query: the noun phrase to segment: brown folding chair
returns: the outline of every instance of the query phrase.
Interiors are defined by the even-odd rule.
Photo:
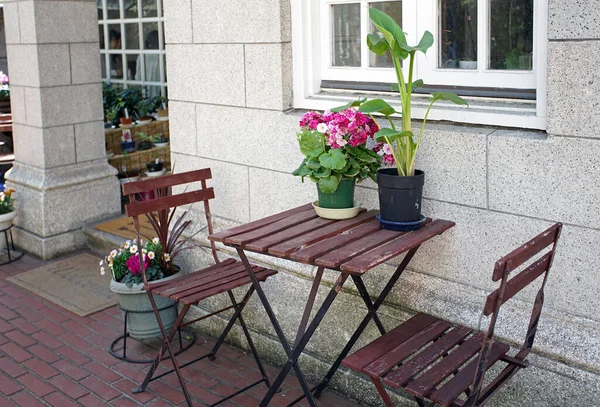
[[[269,387],[270,383],[242,316],[242,311],[250,298],[254,291],[250,278],[241,262],[232,258],[222,261],[218,259],[215,243],[210,242],[215,265],[166,281],[148,282],[144,271],[142,270],[144,285],[162,333],[163,344],[140,387],[132,390],[134,394],[143,392],[150,382],[175,371],[189,407],[193,405],[180,369],[205,358],[214,359],[217,352],[236,321],[239,321],[262,378],[215,403],[211,406],[219,404],[263,382]],[[156,230],[158,225],[165,225],[170,222],[177,207],[203,201],[209,235],[213,233],[210,210],[208,201],[214,198],[214,189],[206,186],[206,181],[211,178],[211,170],[207,168],[163,177],[127,183],[123,184],[123,194],[129,196],[130,204],[125,206],[127,215],[133,218],[138,244],[140,240],[140,231],[139,216],[146,215]],[[180,365],[177,361],[170,343],[178,330],[186,326],[228,310],[234,310],[233,315],[210,352],[196,359]],[[197,305],[200,301],[226,292],[232,305],[210,314],[190,321],[183,321],[191,305]],[[169,333],[166,331],[154,298],[155,294],[177,301],[183,307]],[[167,350],[174,369],[156,376],[153,375]],[[201,189],[174,195],[170,192],[174,186],[188,184],[200,181]],[[263,281],[278,272],[263,267],[252,266],[258,281]],[[238,303],[232,291],[244,285],[249,287],[243,299]],[[137,201],[137,198],[149,191],[154,191],[154,199]],[[143,268],[142,254],[140,249],[140,263]]]
[[[393,406],[392,401],[383,384],[402,389],[414,397],[420,407],[424,407],[427,400],[429,407],[440,405],[446,407],[477,407],[485,405],[493,394],[518,371],[529,366],[527,357],[533,345],[544,300],[544,289],[553,260],[562,225],[559,222],[496,262],[492,277],[493,281],[501,280],[500,287],[489,295],[485,304],[483,314],[487,316],[492,315],[487,335],[426,314],[420,313],[345,359],[343,365],[356,371],[368,375],[375,385],[386,406]],[[501,306],[543,274],[543,280],[535,301],[524,344],[514,357],[508,355],[510,347],[494,338],[494,330]],[[506,364],[504,368],[482,389],[486,372],[500,360]],[[509,273],[522,266],[522,270],[509,281]],[[542,257],[536,256],[550,246]]]

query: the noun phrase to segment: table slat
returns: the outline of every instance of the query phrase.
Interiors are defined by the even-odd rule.
[[[293,228],[287,229],[277,233],[269,235],[265,237],[250,243],[245,246],[246,249],[262,253],[273,246],[286,243],[286,242],[299,236],[304,236],[308,233],[317,230],[321,230],[328,225],[330,225],[336,221],[318,217],[307,222],[300,224]]]
[[[378,212],[372,210],[360,214],[355,218],[337,221],[332,224],[299,236],[295,238],[269,248],[269,253],[279,257],[286,257],[293,253],[296,255],[299,251],[308,246],[320,242],[319,246],[325,245],[332,248],[329,241],[325,244],[324,240],[342,233],[348,230],[368,222],[376,222],[375,228],[379,229],[379,225],[374,218]]]
[[[232,228],[211,235],[208,239],[218,242],[222,242],[225,238],[244,233],[257,229],[269,224],[285,218],[296,213],[302,212],[312,208],[312,204],[307,204],[302,206],[285,211],[265,218]]]
[[[364,253],[341,265],[339,269],[350,273],[361,274],[389,260],[418,246],[437,235],[441,234],[455,225],[454,222],[443,220],[435,220],[414,231],[410,232],[397,239]]]
[[[317,215],[313,208],[308,209],[308,210],[294,214],[254,230],[227,238],[222,241],[227,245],[243,246],[251,242],[292,227],[303,223],[313,219],[317,218]]]

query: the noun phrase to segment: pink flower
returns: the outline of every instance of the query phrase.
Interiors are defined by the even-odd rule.
[[[141,272],[139,257],[138,255],[133,255],[127,260],[126,264],[130,272],[134,275],[139,275]],[[146,270],[150,262],[150,260],[147,255],[146,255],[144,259],[144,269]]]
[[[8,76],[1,71],[0,72],[0,83],[3,84],[3,85],[8,83],[9,81],[9,80]]]

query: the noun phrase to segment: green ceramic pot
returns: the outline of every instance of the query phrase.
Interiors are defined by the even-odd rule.
[[[354,207],[354,202],[355,180],[342,180],[339,184],[335,192],[330,194],[323,193],[317,185],[318,196],[319,202],[319,206],[323,208],[339,209],[350,208]]]

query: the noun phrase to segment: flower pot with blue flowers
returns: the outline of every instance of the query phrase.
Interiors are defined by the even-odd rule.
[[[355,184],[369,178],[375,180],[377,171],[381,164],[381,157],[367,145],[367,141],[372,138],[379,129],[372,118],[360,112],[353,105],[335,112],[309,112],[304,114],[300,123],[301,130],[297,135],[300,149],[305,157],[300,166],[294,171],[293,175],[309,179],[317,184],[318,201],[314,205],[320,217],[340,219],[356,216],[361,208],[354,200]],[[352,207],[352,211],[343,211]]]

